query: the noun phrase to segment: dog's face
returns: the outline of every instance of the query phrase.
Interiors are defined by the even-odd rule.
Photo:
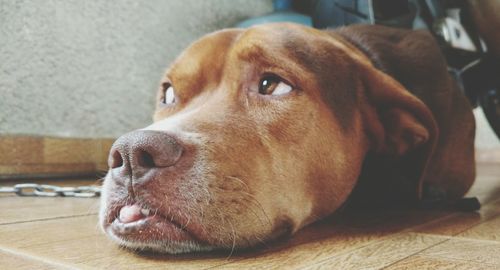
[[[115,143],[110,155],[110,171],[106,176],[101,209],[101,224],[107,234],[123,245],[132,248],[143,248],[172,253],[238,247],[248,247],[297,230],[305,225],[333,212],[344,202],[355,185],[368,144],[360,108],[362,85],[354,66],[366,60],[352,48],[328,34],[308,28],[289,24],[274,24],[242,30],[226,30],[209,35],[196,42],[180,55],[167,71],[160,89],[153,124],[143,129],[124,136]]]

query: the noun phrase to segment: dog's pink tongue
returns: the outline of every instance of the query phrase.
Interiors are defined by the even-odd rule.
[[[134,204],[135,205],[127,205],[121,208],[119,215],[119,218],[122,223],[128,223],[133,222],[139,220],[144,217],[139,206]]]

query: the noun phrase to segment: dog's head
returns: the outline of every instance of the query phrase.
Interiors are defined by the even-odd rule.
[[[370,150],[402,154],[428,140],[429,113],[420,101],[402,89],[398,83],[373,68],[366,57],[346,42],[332,34],[292,24],[271,24],[243,30],[226,30],[207,35],[184,51],[166,72],[159,92],[153,125],[127,134],[117,140],[111,151],[109,161],[110,170],[106,176],[101,209],[101,225],[109,236],[127,247],[144,248],[173,253],[219,248],[248,247],[284,234],[289,234],[310,223],[335,211],[346,199],[356,184],[365,154]],[[383,111],[376,109],[383,105]]]

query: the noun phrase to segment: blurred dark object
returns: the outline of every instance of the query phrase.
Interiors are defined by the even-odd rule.
[[[334,28],[354,24],[379,24],[394,27],[413,29],[427,29],[435,36],[447,60],[450,74],[454,77],[473,107],[481,106],[485,115],[496,134],[500,139],[500,36],[498,32],[500,28],[500,0],[347,0],[316,0],[310,1],[296,0],[296,6],[300,8],[302,12],[309,12],[312,18],[313,26],[317,28]]]
[[[483,38],[486,45],[489,51],[489,57],[485,57],[492,63],[490,68],[485,68],[483,72],[488,73],[488,77],[491,78],[486,84],[488,90],[487,90],[479,96],[479,102],[490,124],[500,138],[500,77],[500,37],[499,33],[500,25],[500,1],[496,0],[468,0],[467,3],[472,20],[480,37]]]

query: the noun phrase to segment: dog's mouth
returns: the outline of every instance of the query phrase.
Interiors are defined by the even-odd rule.
[[[181,223],[172,216],[166,216],[145,206],[135,203],[121,206],[116,208],[113,215],[114,219],[109,225],[108,229],[110,233],[118,238],[126,245],[129,243],[140,244],[144,247],[147,247],[148,243],[163,243],[167,245],[172,245],[172,243],[195,243],[203,245],[202,241],[195,237],[193,233],[188,228],[188,223]]]

